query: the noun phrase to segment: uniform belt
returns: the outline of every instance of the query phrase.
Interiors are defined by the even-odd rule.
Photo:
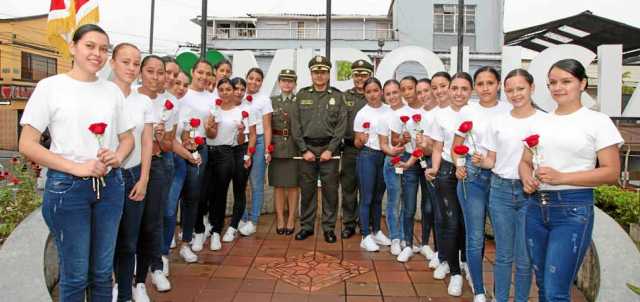
[[[304,138],[305,143],[311,146],[317,147],[321,146],[325,146],[329,144],[331,142],[332,138],[333,137],[326,137],[324,138]]]
[[[288,137],[289,135],[289,130],[287,129],[280,130],[276,129],[272,129],[272,134],[278,136]]]

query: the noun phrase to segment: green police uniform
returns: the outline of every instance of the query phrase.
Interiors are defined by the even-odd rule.
[[[358,189],[356,165],[356,161],[359,150],[354,145],[354,122],[357,112],[364,107],[367,103],[363,94],[359,93],[355,87],[345,92],[345,108],[347,112],[348,124],[344,139],[344,146],[341,160],[340,179],[342,195],[342,221],[344,226],[343,231],[343,237],[350,237],[354,232],[346,233],[348,229],[354,230],[358,221],[358,204],[357,195]],[[373,71],[373,66],[368,62],[364,60],[357,60],[352,65],[352,74],[363,73],[371,75]]]
[[[333,156],[339,155],[339,146],[344,136],[347,124],[346,110],[344,110],[344,95],[338,90],[329,86],[325,91],[317,91],[312,86],[301,89],[296,96],[296,108],[291,119],[292,135],[301,153],[310,151],[316,155],[316,160],[312,162],[301,160],[300,165],[301,207],[301,232],[313,233],[317,206],[317,180],[319,176],[322,186],[323,205],[322,226],[327,241],[327,234],[333,233],[337,216],[339,176],[339,160],[334,159],[323,162],[319,161],[321,153],[326,150],[331,151]],[[309,66],[311,70],[329,70],[331,65],[324,57],[316,56],[310,61]],[[303,235],[301,239],[307,238]]]
[[[291,114],[295,107],[295,95],[280,95],[271,97],[273,110],[271,128],[272,126],[272,143],[274,146],[274,150],[271,155],[273,159],[269,165],[269,185],[276,187],[285,187],[290,188],[299,186],[299,161],[292,158],[301,155],[291,134]],[[287,78],[295,80],[296,76],[294,70],[286,69],[281,71],[279,78]]]

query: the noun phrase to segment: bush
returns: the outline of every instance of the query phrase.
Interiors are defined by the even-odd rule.
[[[595,191],[596,206],[597,206],[613,218],[626,229],[628,229],[629,224],[640,222],[640,192],[627,191],[617,186],[599,186]]]
[[[22,220],[40,206],[41,202],[41,198],[37,192],[36,187],[36,180],[40,170],[38,166],[34,164],[28,164],[25,160],[18,158],[13,158],[8,169],[0,169],[0,209],[0,244],[9,235]]]

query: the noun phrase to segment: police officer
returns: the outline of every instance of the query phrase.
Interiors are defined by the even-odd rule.
[[[332,157],[339,155],[339,146],[344,136],[347,125],[347,116],[344,107],[344,95],[338,90],[329,86],[329,72],[332,64],[323,56],[315,56],[309,63],[313,85],[301,89],[296,96],[297,109],[291,119],[292,135],[300,151],[304,155],[300,165],[301,205],[301,231],[295,236],[296,240],[303,240],[312,235],[313,236],[317,203],[317,180],[319,175],[322,187],[322,227],[325,241],[329,243],[336,243],[336,236],[334,232],[337,214],[338,198],[339,160]]]
[[[344,139],[343,153],[341,159],[340,179],[342,195],[342,219],[343,225],[342,238],[346,239],[354,236],[358,218],[358,210],[356,168],[356,160],[359,150],[354,145],[354,120],[358,111],[367,104],[364,95],[364,83],[373,74],[373,66],[365,60],[360,59],[354,62],[351,67],[354,87],[345,92],[345,108],[347,112],[348,123]]]
[[[274,148],[270,154],[272,158],[269,167],[268,175],[269,183],[274,188],[275,206],[277,222],[276,233],[279,235],[292,235],[294,232],[294,226],[299,198],[298,188],[299,184],[299,161],[293,158],[300,155],[296,143],[291,137],[291,112],[296,108],[295,101],[295,88],[297,76],[294,70],[290,69],[283,69],[280,73],[278,79],[278,84],[282,94],[271,97],[273,111],[271,129],[272,127],[272,143]],[[284,216],[285,199],[288,204],[288,217],[286,223]]]

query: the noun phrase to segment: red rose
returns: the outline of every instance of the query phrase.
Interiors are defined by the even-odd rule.
[[[3,176],[7,177],[11,174],[7,171],[4,171],[2,174]]]
[[[461,155],[461,156],[465,155],[469,152],[469,148],[465,145],[455,145],[453,149],[454,153],[458,154],[456,155]]]
[[[424,153],[422,149],[416,149],[412,152],[412,156],[418,158],[420,158],[424,156]]]
[[[392,158],[391,161],[392,165],[394,165],[398,164],[401,160],[401,158],[397,156],[396,156]]]
[[[215,102],[216,106],[221,106],[222,102],[223,102],[222,99],[218,98]]]
[[[0,174],[0,181],[2,181],[6,178],[5,177],[1,172]]]
[[[246,111],[242,111],[242,118],[245,119],[243,118],[247,118],[249,117],[249,113]]]
[[[412,118],[415,123],[419,123],[421,120],[421,114],[414,114],[412,117]]]
[[[89,129],[93,134],[98,135],[103,135],[108,124],[100,122],[102,123],[94,123],[89,126]]]
[[[529,136],[523,140],[527,145],[529,148],[533,148],[537,146],[539,142],[539,138],[540,136],[536,134]]]
[[[473,126],[473,122],[471,121],[464,121],[459,127],[458,131],[463,132],[461,133],[466,133],[472,130]]]
[[[275,145],[271,144],[267,146],[267,153],[272,153],[275,149]]]
[[[200,136],[198,136],[194,138],[194,143],[198,145],[202,145],[206,142],[204,137]]]
[[[200,119],[196,118],[192,118],[189,123],[192,128],[196,128],[200,126],[201,122]]]
[[[19,161],[18,157],[16,156],[15,156],[11,158],[11,163],[13,164],[17,164]]]
[[[174,107],[173,103],[169,100],[167,99],[164,104],[165,109],[168,110],[172,110]]]
[[[362,126],[364,129],[369,129],[370,127],[370,122],[364,122]]]
[[[15,177],[12,177],[10,181],[11,184],[14,185],[19,185],[21,182],[21,180]]]
[[[254,147],[249,147],[247,151],[248,154],[255,154],[256,150],[256,148]]]
[[[246,98],[246,99],[248,102],[252,102],[253,101],[253,97],[251,95],[247,95]]]
[[[406,124],[409,120],[410,119],[409,116],[400,116],[400,119],[403,124]]]

